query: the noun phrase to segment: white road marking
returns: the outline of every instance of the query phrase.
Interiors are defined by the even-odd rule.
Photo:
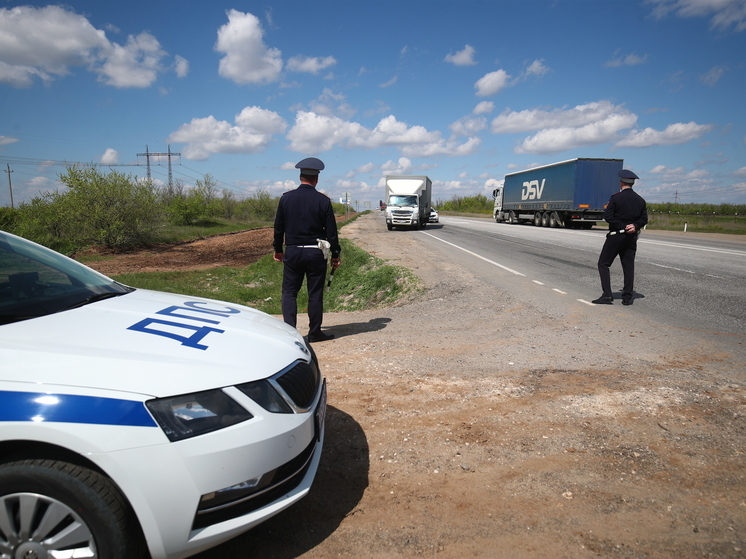
[[[520,276],[525,277],[525,274],[523,274],[510,268],[493,261],[482,256],[457,245],[444,240],[438,237],[426,232],[422,232],[422,233],[451,246],[458,249],[487,262],[504,270],[516,275]]]

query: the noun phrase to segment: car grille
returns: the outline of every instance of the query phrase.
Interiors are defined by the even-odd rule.
[[[318,368],[314,362],[307,363],[303,361],[299,361],[289,368],[276,375],[273,379],[291,400],[300,411],[308,410],[311,406],[317,393],[320,380],[320,374]]]

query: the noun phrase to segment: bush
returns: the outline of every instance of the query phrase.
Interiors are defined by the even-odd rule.
[[[93,244],[113,248],[121,248],[148,244],[154,240],[161,221],[161,211],[157,201],[157,192],[151,182],[138,182],[136,178],[115,171],[105,174],[95,167],[83,168],[68,168],[66,173],[59,177],[60,181],[68,187],[68,191],[46,193],[21,206],[16,229],[23,236],[62,252],[70,252]]]
[[[449,201],[443,202],[437,201],[435,205],[439,210],[460,212],[467,213],[484,213],[491,214],[494,204],[493,198],[487,198],[483,193],[468,197],[463,197],[455,196]]]
[[[6,207],[0,207],[0,230],[10,231],[13,230],[16,223],[18,219],[18,210]]]

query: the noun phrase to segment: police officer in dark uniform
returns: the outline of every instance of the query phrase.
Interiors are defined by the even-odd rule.
[[[333,270],[341,264],[340,255],[341,251],[335,218],[330,198],[316,190],[320,171],[324,169],[324,163],[319,159],[311,157],[298,162],[295,167],[300,169],[300,185],[297,189],[284,193],[280,200],[274,223],[274,260],[284,264],[281,304],[284,322],[296,328],[297,318],[297,296],[305,277],[307,282],[309,327],[308,340],[314,342],[329,340],[335,336],[321,332],[323,313],[323,293],[327,267],[327,261],[318,240],[329,241]],[[286,250],[283,255],[283,242]]]
[[[623,170],[619,172],[620,182],[620,191],[612,195],[604,213],[604,218],[609,224],[609,231],[598,261],[598,267],[602,289],[602,297],[592,301],[595,304],[613,304],[613,298],[611,288],[610,267],[618,254],[623,270],[624,284],[622,292],[622,305],[631,305],[633,301],[634,267],[638,237],[641,230],[648,222],[648,218],[645,200],[631,189],[635,180],[639,178],[636,174],[628,170]]]

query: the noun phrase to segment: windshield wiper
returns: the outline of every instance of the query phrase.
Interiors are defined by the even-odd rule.
[[[96,302],[114,297],[120,296],[130,292],[128,291],[123,293],[119,292],[112,292],[100,293],[92,295],[81,301],[75,303],[65,308],[64,310],[69,310],[87,305]]]

